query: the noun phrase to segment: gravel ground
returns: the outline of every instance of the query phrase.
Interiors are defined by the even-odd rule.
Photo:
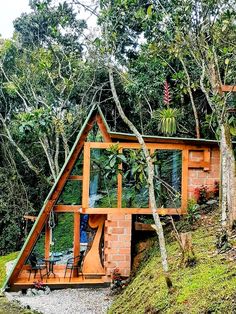
[[[101,314],[106,313],[108,309],[112,302],[112,297],[108,296],[109,292],[108,288],[81,288],[77,289],[70,289],[56,290],[52,291],[49,295],[35,296],[29,297],[24,295],[19,297],[14,297],[14,299],[18,300],[24,307],[28,306],[32,309],[40,312],[44,314],[83,314]]]

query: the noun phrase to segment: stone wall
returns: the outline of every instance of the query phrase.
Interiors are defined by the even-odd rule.
[[[220,153],[219,148],[214,148],[211,150],[210,163],[210,169],[209,171],[205,171],[201,168],[197,169],[189,169],[188,176],[188,198],[193,198],[195,189],[200,187],[202,185],[206,185],[209,189],[210,192],[214,189],[214,185],[215,181],[219,181],[220,175]],[[202,161],[204,157],[202,152],[200,151],[192,151],[189,156],[189,160],[194,161]]]

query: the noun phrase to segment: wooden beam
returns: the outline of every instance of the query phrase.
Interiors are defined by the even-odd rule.
[[[221,92],[236,92],[236,85],[221,85],[220,88]]]
[[[150,214],[151,216],[152,212],[150,208],[83,208],[82,213],[87,214]],[[185,213],[185,210],[183,210],[180,208],[158,208],[157,210],[160,215],[180,215]]]
[[[90,147],[93,148],[98,148],[105,149],[115,144],[118,145],[118,148],[123,149],[123,148],[132,149],[141,149],[141,145],[138,143],[118,143],[120,142],[114,143],[95,142],[90,142]],[[179,149],[181,150],[185,148],[186,146],[187,145],[169,144],[164,144],[150,143],[146,143],[147,148],[152,149],[150,148],[157,149],[163,149],[168,150]]]
[[[79,180],[83,180],[83,176],[81,175],[70,175],[68,179],[69,180],[77,180],[75,181]]]
[[[76,212],[74,214],[74,257],[79,256],[80,252],[80,213]]]
[[[27,220],[36,221],[37,217],[37,216],[24,215],[23,218]]]
[[[70,212],[88,214],[117,214],[152,214],[150,208],[119,208],[121,207],[113,208],[82,208],[82,206],[78,205],[56,205],[54,208],[55,212]],[[158,211],[164,215],[167,211],[168,213],[181,214],[181,208],[159,208]]]
[[[63,212],[67,213],[69,212],[73,213],[80,212],[80,210],[82,207],[82,205],[66,205],[58,204],[60,205],[55,205],[54,207],[54,211],[58,213],[59,212]]]
[[[189,150],[185,149],[182,153],[182,175],[181,194],[181,198],[182,196],[181,203],[181,214],[186,212],[187,210],[188,191],[188,174],[189,156]]]
[[[49,258],[50,252],[51,235],[51,230],[48,225],[48,220],[45,225],[45,258]]]
[[[100,114],[98,113],[96,117],[96,121],[98,125],[100,131],[103,137],[104,142],[112,142],[110,135],[108,132],[106,125],[104,123],[102,118]]]
[[[118,173],[117,180],[117,207],[120,208],[122,207],[122,174],[120,173]],[[122,164],[120,164],[119,167],[120,170],[122,170]],[[122,149],[119,149],[119,153],[122,153]]]
[[[82,197],[82,207],[84,208],[88,208],[89,206],[89,195],[90,177],[90,142],[86,142],[85,144],[84,142],[84,157],[83,172],[84,178],[83,182]]]
[[[208,146],[204,145],[197,146],[193,145],[171,144],[163,143],[165,144],[155,143],[146,143],[147,148],[149,149],[158,150],[158,149],[163,150],[182,150],[187,149],[199,151],[198,150],[202,151],[207,150],[210,148]],[[93,149],[91,148],[105,149],[110,147],[115,144],[119,146],[117,147],[120,149],[126,148],[124,149],[141,149],[141,147],[139,143],[122,143],[116,142],[118,143],[112,142],[114,143],[94,142],[89,142],[90,148]]]
[[[209,162],[201,161],[189,161],[188,164],[188,168],[202,168],[206,171],[209,171],[210,169],[210,167]]]

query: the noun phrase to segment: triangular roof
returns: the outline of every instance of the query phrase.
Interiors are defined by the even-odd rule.
[[[50,190],[48,195],[40,212],[18,256],[13,267],[6,280],[2,288],[3,292],[6,289],[9,283],[11,284],[18,275],[22,268],[25,261],[28,257],[31,252],[34,245],[38,237],[38,233],[41,232],[43,226],[51,210],[55,204],[60,194],[64,187],[72,169],[77,159],[79,154],[83,147],[83,144],[89,132],[92,128],[96,121],[101,132],[105,142],[110,142],[111,140],[109,134],[110,129],[99,106],[96,104],[92,106],[92,107],[80,131],[70,152],[68,157],[65,162],[55,182]]]

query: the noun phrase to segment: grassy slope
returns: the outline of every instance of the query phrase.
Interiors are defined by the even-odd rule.
[[[18,253],[19,252],[13,252],[15,253],[11,253],[5,256],[0,256],[0,288],[1,288],[5,280],[6,273],[5,270],[6,272],[5,264],[10,261],[15,259],[17,257]]]
[[[160,260],[159,252],[157,248],[151,249],[149,258],[143,265],[132,282],[114,302],[109,312],[110,314],[141,313],[186,313],[236,313],[236,265],[234,261],[226,260],[224,255],[214,255],[215,245],[216,219],[212,219],[203,222],[201,226],[197,230],[193,232],[193,238],[195,253],[198,259],[197,267],[184,269],[179,267],[180,251],[174,240],[169,239],[168,244],[168,249],[171,275],[175,288],[174,294],[168,294],[162,274]]]

